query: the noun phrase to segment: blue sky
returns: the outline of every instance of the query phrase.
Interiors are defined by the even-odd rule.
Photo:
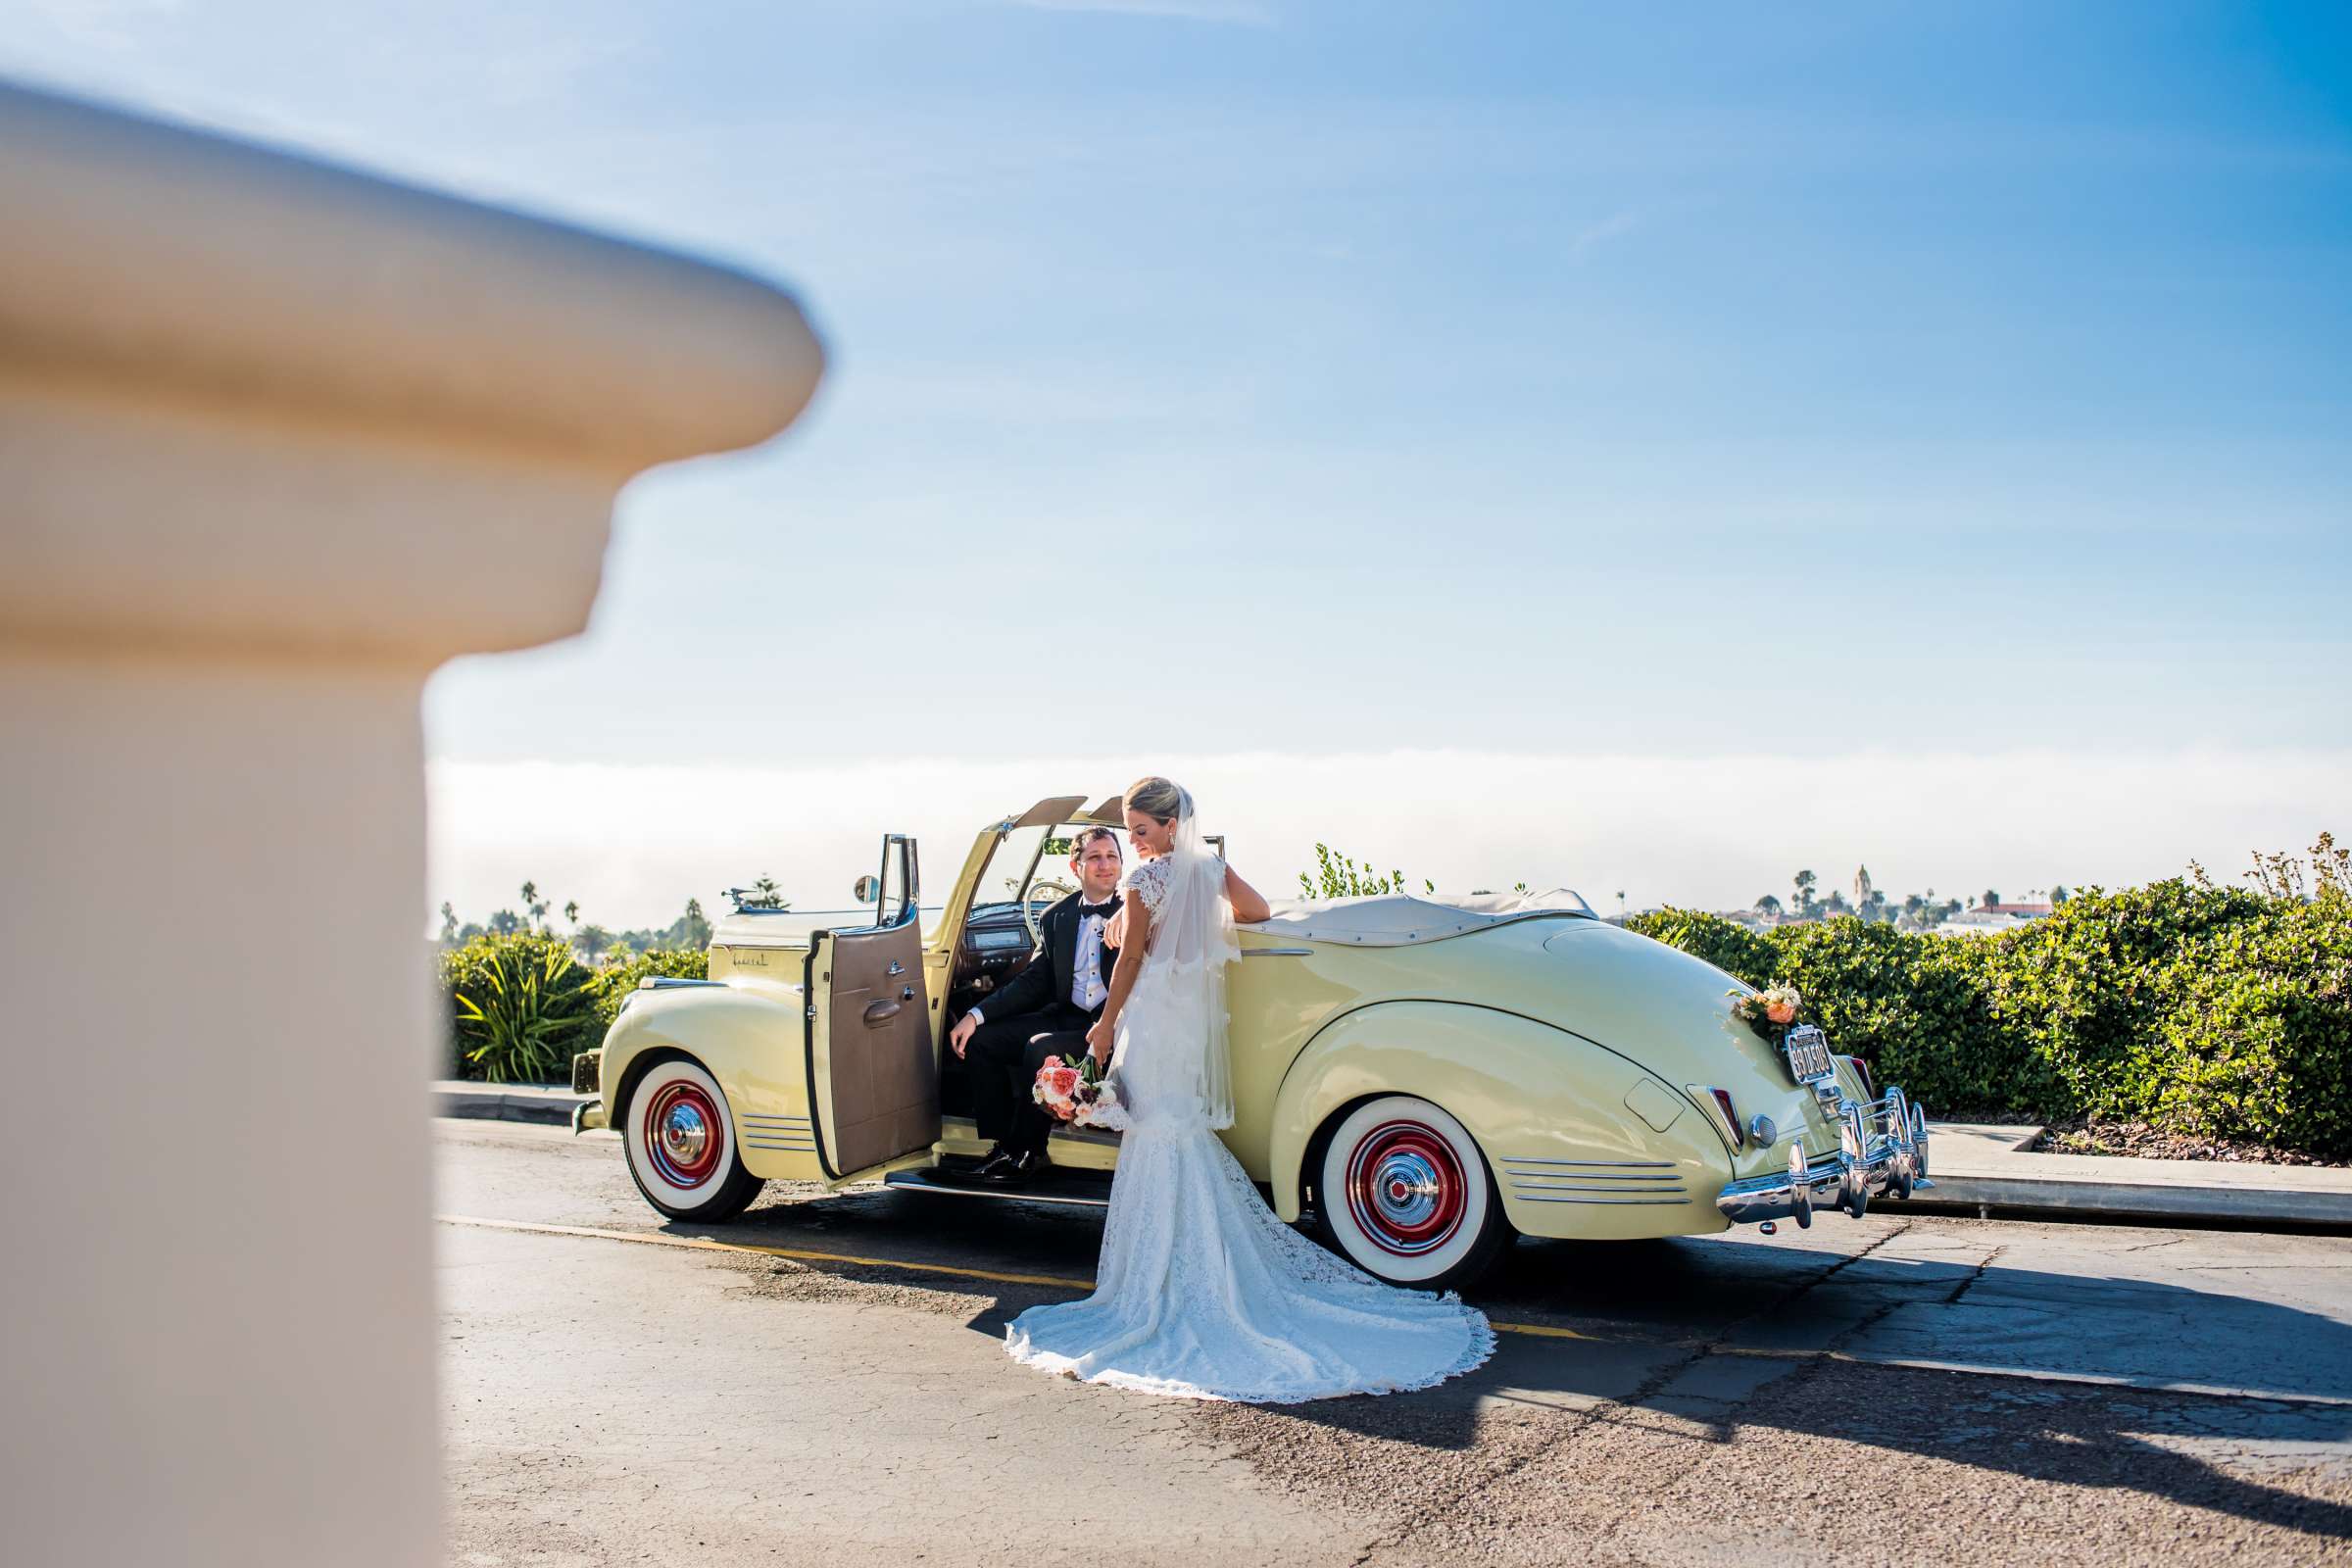
[[[1359,758],[1366,799],[1323,815],[1403,858],[1481,879],[1504,848],[1464,849],[1461,803],[1486,815],[1473,758],[1512,758],[1589,789],[1574,821],[1531,824],[1569,881],[1632,880],[1653,897],[1743,903],[1766,865],[1876,859],[1897,882],[2126,880],[2345,825],[2352,614],[2352,13],[2337,5],[1498,6],[1247,3],[355,6],[0,3],[0,70],[723,258],[792,283],[829,340],[835,370],[809,416],[772,449],[651,474],[626,492],[593,631],[556,650],[454,664],[431,688],[427,731],[455,790],[435,877],[477,903],[534,853],[631,919],[724,850],[652,847],[641,882],[607,881],[592,848],[464,829],[537,766],[651,810],[643,765],[758,770],[793,806],[745,856],[830,886],[854,824],[883,764],[957,837],[1004,792],[1116,784],[1166,757],[1234,782],[1236,815],[1296,835],[1284,783]],[[1980,766],[2080,787],[1953,795],[1852,843],[1739,781],[1824,758],[1848,806]],[[1691,858],[1654,840],[1699,815],[1736,851]],[[1685,791],[1631,843],[1632,778]],[[875,730],[878,692],[910,722]]]

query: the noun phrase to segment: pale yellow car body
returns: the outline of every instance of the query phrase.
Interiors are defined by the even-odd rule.
[[[1285,1221],[1299,1218],[1315,1134],[1367,1097],[1396,1093],[1422,1098],[1459,1119],[1488,1160],[1508,1223],[1525,1236],[1625,1240],[1719,1232],[1730,1223],[1714,1201],[1727,1183],[1786,1169],[1792,1143],[1816,1158],[1836,1158],[1840,1131],[1835,1114],[1731,1008],[1732,980],[1700,959],[1585,914],[1535,915],[1417,945],[1369,948],[1244,928],[1228,990],[1237,1118],[1225,1141]],[[757,1178],[843,1186],[980,1150],[968,1122],[949,1118],[935,1145],[863,1169],[827,1172],[810,1130],[811,1082],[824,1102],[826,1055],[807,1043],[828,1039],[827,997],[804,992],[806,945],[728,943],[724,928],[710,953],[710,985],[639,992],[609,1032],[596,1073],[605,1122],[621,1127],[634,1065],[660,1054],[683,1054],[704,1065],[722,1089],[745,1167]],[[1008,818],[981,833],[921,950],[933,1052],[944,1050],[943,1003],[964,917]],[[1561,1196],[1558,1170],[1635,1166],[1672,1170],[1671,1198],[1625,1203]],[[1058,1166],[1106,1169],[1116,1163],[1116,1140],[1102,1133],[1056,1132],[1051,1155]],[[1761,1112],[1781,1131],[1769,1146],[1741,1137],[1713,1102],[1722,1089],[1743,1122]],[[1871,1097],[1852,1060],[1838,1059],[1838,1091],[1857,1102]]]

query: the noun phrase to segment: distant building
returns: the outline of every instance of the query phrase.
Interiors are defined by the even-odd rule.
[[[2019,902],[1995,902],[1980,906],[1978,912],[1989,915],[2008,915],[2027,920],[2047,917],[2053,912],[2055,906],[2047,902],[2034,903]]]

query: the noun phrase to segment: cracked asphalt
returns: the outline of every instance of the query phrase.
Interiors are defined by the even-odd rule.
[[[1726,1563],[1795,1551],[1809,1564],[2009,1563],[2094,1551],[2103,1562],[2352,1562],[2352,1238],[2040,1225],[1901,1215],[1648,1244],[1520,1243],[1476,1298],[1508,1332],[1480,1373],[1423,1394],[1272,1408],[1155,1399],[1038,1376],[1002,1355],[1008,1317],[1068,1289],[943,1274],[938,1267],[1083,1279],[1100,1237],[1093,1215],[1034,1205],[772,1186],[739,1224],[707,1232],[665,1225],[635,1194],[612,1138],[492,1123],[437,1121],[450,1559],[470,1564],[876,1562],[1211,1564]],[[695,1237],[862,1262],[650,1244]],[[618,1239],[462,1222],[619,1232]]]

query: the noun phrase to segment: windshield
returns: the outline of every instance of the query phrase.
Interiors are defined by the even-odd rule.
[[[1009,905],[1025,897],[1050,901],[1077,890],[1077,879],[1069,864],[1079,833],[1094,823],[1083,822],[1012,829],[996,848],[975,886],[973,908]]]
[[[1000,841],[974,888],[974,907],[1017,902],[1031,880],[1031,869],[1051,834],[1058,835],[1061,830],[1038,826],[1012,829]],[[1057,864],[1051,855],[1037,869],[1037,875],[1053,877]]]

